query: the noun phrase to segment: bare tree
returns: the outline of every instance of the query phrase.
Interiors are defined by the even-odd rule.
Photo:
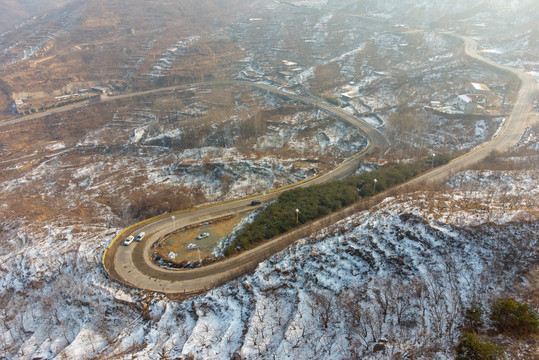
[[[328,329],[328,326],[332,318],[334,311],[334,295],[323,292],[316,292],[311,295],[311,302],[309,303],[313,316],[318,315],[320,321],[324,328],[324,329]]]
[[[372,292],[374,295],[374,299],[378,305],[381,311],[382,317],[382,322],[385,323],[389,312],[392,300],[391,301],[391,296],[393,289],[393,282],[391,278],[384,278],[379,281],[375,281],[373,284]]]
[[[403,319],[408,312],[412,309],[412,298],[413,288],[410,283],[405,284],[398,284],[393,287],[393,307],[395,314],[397,318],[397,324],[402,327],[403,324]]]

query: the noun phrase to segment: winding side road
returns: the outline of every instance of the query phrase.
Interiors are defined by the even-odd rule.
[[[443,181],[449,178],[453,174],[466,168],[483,159],[494,151],[504,152],[510,149],[516,145],[524,134],[526,127],[537,120],[536,116],[533,111],[533,104],[538,94],[538,90],[537,83],[533,76],[516,69],[499,64],[489,59],[485,58],[477,53],[477,42],[471,38],[451,33],[446,34],[458,38],[464,41],[464,49],[467,55],[473,59],[493,68],[507,72],[519,78],[521,85],[518,95],[513,106],[510,114],[506,119],[502,129],[495,138],[490,141],[450,162],[444,166],[435,169],[409,182],[408,185],[419,185],[423,183],[429,184]]]
[[[109,96],[103,97],[98,103],[92,103],[88,101],[84,101],[56,108],[50,109],[45,111],[16,118],[0,121],[0,127],[4,127],[10,125],[19,124],[25,122],[42,118],[53,114],[66,112],[75,109],[93,105],[97,105],[106,102],[112,102],[125,99],[147,95],[189,88],[190,87],[218,84],[218,82],[213,83],[209,82],[202,82],[185,85],[180,85],[161,88],[138,92],[128,93],[115,96]]]
[[[172,218],[167,214],[132,226],[119,234],[106,250],[103,259],[103,264],[110,277],[131,286],[142,289],[167,293],[191,295],[203,292],[255,268],[263,260],[286,247],[299,237],[304,236],[314,230],[312,226],[298,229],[294,234],[279,237],[239,255],[211,265],[196,269],[168,269],[160,267],[151,261],[151,246],[159,237],[173,231]],[[536,121],[532,111],[532,105],[537,93],[537,85],[533,77],[520,71],[498,64],[477,54],[477,44],[473,39],[453,34],[447,36],[456,36],[463,40],[466,54],[472,58],[484,64],[517,76],[521,82],[521,88],[510,115],[498,135],[491,141],[441,167],[437,168],[414,179],[402,186],[431,184],[443,181],[455,173],[486,157],[493,151],[506,151],[517,144],[526,128],[528,121]],[[187,212],[176,214],[176,228],[213,219],[226,215],[244,212],[253,209],[248,206],[253,199],[268,201],[278,197],[279,191],[272,193],[208,207],[203,207]],[[263,84],[250,84],[254,87],[296,100],[317,106],[353,124],[366,133],[370,140],[367,152],[377,146],[383,149],[387,146],[387,139],[377,130],[342,110],[314,100],[279,90]],[[333,171],[297,186],[326,181],[331,177],[344,177],[356,168],[360,154],[345,162]],[[128,247],[120,246],[120,242],[127,236],[137,233],[144,230],[148,236],[141,242],[132,244]],[[352,210],[348,209],[338,214],[330,215],[326,221],[335,221],[350,214]],[[323,226],[324,219],[317,224]]]

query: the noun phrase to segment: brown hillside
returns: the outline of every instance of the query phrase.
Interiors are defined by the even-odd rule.
[[[12,35],[23,34],[20,39],[4,39],[0,45],[6,48],[16,41],[22,41],[20,46],[16,46],[2,59],[5,64],[3,78],[14,92],[33,92],[42,91],[50,93],[74,82],[122,80],[139,89],[153,87],[159,77],[161,83],[173,83],[210,78],[238,59],[239,49],[218,30],[234,19],[234,14],[238,8],[249,6],[238,0],[224,2],[216,0],[151,1],[96,0],[90,2],[74,3],[55,14],[42,19],[40,24],[28,25]],[[150,74],[167,49],[176,48],[179,41],[189,43],[176,53],[166,74],[155,76]],[[25,60],[13,61],[26,49],[35,47],[40,49]],[[207,33],[220,35],[200,36]]]

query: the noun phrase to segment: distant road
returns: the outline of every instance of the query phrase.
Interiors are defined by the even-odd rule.
[[[477,53],[477,42],[471,38],[451,33],[446,34],[458,38],[464,41],[464,49],[467,55],[473,59],[489,66],[512,74],[519,78],[521,82],[521,87],[510,114],[506,119],[503,128],[493,140],[452,161],[446,165],[435,169],[413,180],[408,184],[418,185],[422,183],[434,183],[444,181],[453,174],[466,168],[482,160],[494,151],[504,152],[510,149],[516,145],[524,134],[526,127],[537,120],[533,110],[533,104],[538,94],[538,90],[537,83],[532,75],[510,67],[498,64],[490,59],[485,58]]]
[[[123,94],[111,97],[104,97],[99,103],[90,103],[87,101],[52,109],[10,120],[0,122],[0,127],[21,123],[45,117],[53,114],[65,112],[90,105],[98,105],[105,102],[112,102],[147,95],[178,90],[184,90],[195,87],[202,86],[234,85],[249,86],[254,88],[283,96],[289,99],[311,105],[323,110],[349,123],[362,131],[367,137],[369,141],[366,151],[357,155],[364,155],[377,149],[384,151],[389,146],[389,142],[386,136],[377,129],[364,121],[359,119],[340,108],[329,105],[320,100],[302,96],[261,83],[257,83],[245,81],[210,81],[159,88],[145,91]],[[320,183],[326,181],[331,178],[342,178],[347,176],[354,171],[358,162],[358,156],[354,156],[343,163],[336,168],[317,179],[313,179],[310,183]]]
[[[383,133],[371,125],[338,107],[332,106],[318,99],[308,98],[261,83],[252,83],[251,86],[261,90],[263,90],[286,97],[290,99],[294,100],[317,107],[351,124],[359,129],[366,134],[373,147],[379,147],[383,149],[387,148],[389,145],[389,141]]]
[[[105,102],[110,102],[150,94],[154,94],[162,92],[172,91],[176,89],[184,89],[195,86],[207,85],[207,82],[195,83],[197,84],[182,85],[160,88],[139,92],[129,93],[113,96],[106,96],[101,99],[101,101],[94,103],[90,103],[89,101],[85,101],[47,110],[45,111],[8,120],[0,121],[0,127],[21,123],[45,117],[49,115],[65,112],[75,109],[85,107],[89,105],[98,105]]]
[[[259,262],[279,251],[291,242],[290,238],[275,239],[239,255],[211,265],[196,269],[166,269],[159,266],[151,260],[151,246],[160,237],[172,231],[172,219],[167,215],[128,228],[110,245],[103,258],[104,267],[112,278],[138,288],[176,294],[196,294],[204,291],[255,268]],[[491,141],[441,167],[437,168],[401,186],[422,185],[443,182],[453,174],[485,158],[494,150],[503,152],[516,145],[525,131],[529,118],[532,114],[532,105],[537,94],[537,85],[533,77],[518,70],[500,65],[477,54],[477,43],[473,39],[449,33],[463,40],[466,54],[472,58],[485,64],[510,73],[518,77],[521,82],[521,88],[512,110],[499,134]],[[279,192],[200,209],[176,215],[176,228],[205,221],[230,214],[235,214],[251,210],[249,206],[251,199],[267,201],[277,198]],[[300,96],[262,84],[251,84],[251,86],[319,107],[357,126],[369,136],[371,146],[387,146],[387,139],[374,128],[343,111],[318,101]],[[148,235],[144,241],[127,247],[119,246],[120,241],[128,235],[134,234],[144,230]],[[316,182],[327,181],[330,176],[342,176],[348,174],[353,167],[345,163],[333,172],[318,178]],[[338,216],[332,215],[327,220],[335,221],[340,220]],[[349,211],[342,211],[342,217],[349,215]]]

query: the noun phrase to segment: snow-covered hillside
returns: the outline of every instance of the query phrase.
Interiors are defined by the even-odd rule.
[[[449,182],[450,189],[432,193],[416,193],[397,198],[390,198],[371,210],[359,213],[295,244],[261,264],[256,271],[202,296],[179,303],[169,300],[164,296],[126,289],[108,280],[101,269],[99,256],[111,234],[99,227],[74,228],[45,226],[50,235],[31,235],[36,228],[12,229],[3,222],[3,231],[17,250],[2,256],[0,288],[2,314],[0,352],[10,359],[91,358],[101,354],[111,357],[137,359],[158,358],[162,355],[193,359],[268,358],[287,359],[306,358],[393,358],[399,355],[420,358],[450,358],[453,345],[458,338],[463,309],[473,301],[484,303],[502,293],[515,294],[520,286],[529,286],[528,273],[538,260],[536,199],[538,194],[536,171],[494,172],[477,172],[460,173]],[[538,348],[521,349],[522,354],[530,354]],[[505,183],[508,189],[494,186],[485,186]],[[506,201],[505,196],[514,196],[513,201]]]
[[[475,302],[487,308],[496,297],[509,294],[539,310],[539,223],[538,128],[529,128],[517,148],[508,154],[495,154],[477,167],[454,175],[444,186],[390,198],[298,242],[260,264],[255,271],[200,296],[180,302],[174,297],[127,288],[107,278],[101,264],[103,252],[115,235],[137,219],[194,205],[239,197],[284,186],[324,172],[364,148],[367,140],[358,130],[313,107],[249,89],[248,82],[235,86],[178,87],[174,92],[100,103],[1,128],[0,144],[0,360],[87,359],[451,359],[460,334],[464,308]],[[507,77],[463,56],[461,43],[442,33],[447,30],[477,38],[482,55],[538,76],[537,0],[452,0],[293,0],[289,1],[257,0],[222,28],[217,39],[228,36],[248,59],[232,66],[231,74],[247,71],[287,90],[337,103],[346,110],[378,126],[392,140],[389,152],[372,156],[359,170],[375,168],[392,160],[400,161],[442,153],[461,154],[492,138],[504,123],[503,115],[485,118],[430,111],[436,102],[450,109],[459,95],[468,91],[470,81],[486,83],[492,90],[496,107],[507,110],[518,89]],[[121,51],[134,63],[124,69],[128,80],[145,58],[146,78],[164,79],[173,64],[187,63],[186,51],[203,52],[207,35],[171,37],[157,54],[149,54],[155,34],[169,31],[152,27],[145,47]],[[75,11],[43,16],[55,24],[51,37],[32,35],[23,43],[9,31],[0,35],[0,62],[12,62],[41,49],[46,43],[74,27],[89,2],[76,1]],[[536,359],[539,344],[500,336],[494,340],[509,350],[508,359]],[[41,35],[41,23],[34,19],[28,32]],[[122,38],[145,32],[121,29]],[[68,64],[69,55],[57,56]]]

